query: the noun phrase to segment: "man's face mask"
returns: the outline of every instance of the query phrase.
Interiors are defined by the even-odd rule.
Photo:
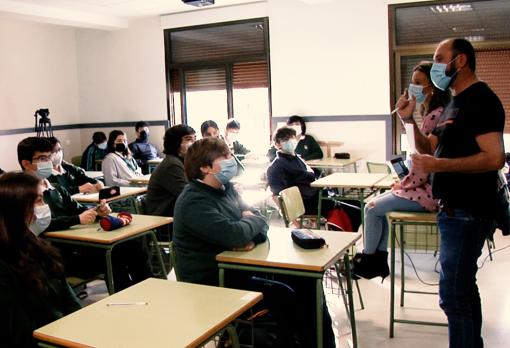
[[[142,130],[140,133],[140,139],[143,141],[148,140],[149,136],[149,132],[145,130]]]
[[[107,149],[107,142],[104,142],[98,145],[99,150],[100,149],[105,150]]]
[[[61,164],[63,160],[63,152],[64,151],[60,150],[59,151],[53,154],[52,158],[52,162],[53,166],[56,166],[61,165]]]
[[[457,54],[450,62],[446,63],[433,63],[430,73],[431,79],[434,85],[440,90],[445,91],[449,87],[458,71],[457,69],[452,73],[454,66],[447,72],[446,70],[448,65],[455,61],[458,56]]]
[[[289,140],[283,143],[282,146],[282,151],[289,154],[294,154],[298,143],[296,139],[289,139]]]
[[[220,163],[220,172],[216,173],[212,173],[218,181],[224,185],[228,183],[235,175],[237,172],[237,164],[234,158],[232,157],[233,158],[222,160]]]
[[[46,179],[50,176],[52,175],[53,166],[52,161],[47,161],[45,162],[39,162],[36,164],[37,168],[37,176],[42,180]]]

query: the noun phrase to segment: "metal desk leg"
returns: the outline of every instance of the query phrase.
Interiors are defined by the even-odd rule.
[[[158,246],[158,242],[155,234],[154,231],[151,231],[150,236],[152,241],[153,247],[154,248],[156,249],[157,255],[158,260],[160,264],[160,268],[162,271],[161,275],[161,279],[167,279],[167,271],[165,266],[164,263],[160,247]]]
[[[317,348],[323,348],[323,304],[324,298],[322,284],[322,278],[318,278],[316,281],[316,304],[317,308],[316,309],[317,315],[316,319],[317,329]]]
[[[391,225],[390,236],[390,240],[391,244],[390,249],[391,256],[390,267],[390,317],[389,337],[392,338],[394,337],[394,298],[395,276],[395,225],[393,221],[390,221]]]
[[[108,248],[105,255],[106,259],[106,276],[107,288],[109,295],[112,295],[114,292],[113,270],[112,263],[112,258],[111,256],[112,252],[112,248]]]
[[[353,297],[352,281],[349,256],[347,252],[344,256],[344,261],[346,277],[347,288],[347,292],[349,305],[349,309],[351,329],[351,333],[353,342],[353,348],[357,348],[357,334],[355,317],[355,313]]]
[[[234,348],[240,348],[240,344],[236,330],[232,325],[228,325],[226,328],[227,333],[228,332],[231,342],[231,346]]]
[[[400,307],[404,307],[404,302],[405,282],[405,274],[404,263],[405,259],[404,250],[404,237],[403,239],[404,231],[404,226],[403,224],[399,224],[399,233],[400,243],[401,265],[401,279],[400,300]]]
[[[225,271],[224,269],[220,267],[219,270],[219,285],[220,287],[224,287],[224,275]]]
[[[316,224],[316,229],[320,229],[321,212],[322,200],[322,196],[324,189],[325,188],[321,188],[321,189],[319,192],[318,204],[318,208]]]

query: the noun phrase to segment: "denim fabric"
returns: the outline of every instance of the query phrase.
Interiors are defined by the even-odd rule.
[[[444,210],[438,213],[438,225],[441,235],[440,258],[441,269],[439,290],[440,304],[448,319],[449,343],[449,348],[478,348],[483,347],[483,340],[481,336],[482,316],[480,296],[476,282],[477,262],[486,238],[493,228],[494,224],[492,220],[478,218],[461,209],[453,209],[450,217]]]
[[[364,246],[364,254],[372,254],[376,252],[376,250],[387,251],[389,234],[386,213],[393,211],[426,212],[426,209],[419,204],[417,202],[393,195],[390,191],[376,197],[368,204],[365,207]]]

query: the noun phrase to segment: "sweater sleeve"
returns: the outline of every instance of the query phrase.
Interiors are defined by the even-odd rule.
[[[118,166],[113,156],[108,155],[104,159],[102,163],[102,169],[104,176],[106,186],[129,186],[129,181],[120,178],[119,173]]]
[[[49,227],[44,231],[51,231],[64,230],[69,228],[72,226],[80,224],[80,220],[79,216],[82,212],[88,209],[77,202],[76,202],[66,190],[60,187],[57,189],[60,194],[61,200],[58,201],[54,200],[51,202],[47,202],[50,206],[50,208],[54,207],[58,207],[60,209],[52,209],[52,216],[51,221]],[[68,213],[65,215],[56,213],[56,211],[64,211]],[[47,198],[45,195],[45,199],[51,198],[52,200],[53,196]]]
[[[279,165],[279,160],[276,160],[268,167],[267,172],[267,176],[268,184],[273,195],[273,196],[277,196],[282,190],[288,187],[286,178],[283,167]]]
[[[264,217],[258,216],[254,216],[242,217],[238,220],[233,219],[221,213],[212,201],[204,201],[202,197],[190,197],[182,208],[183,212],[182,219],[187,231],[198,238],[219,246],[230,249],[243,246],[253,240],[260,238],[260,234],[267,236],[268,225]]]

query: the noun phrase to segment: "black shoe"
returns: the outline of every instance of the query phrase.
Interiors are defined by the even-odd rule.
[[[388,253],[385,251],[381,251],[377,250],[374,254],[357,254],[353,259],[353,266],[352,273],[363,278],[367,279],[371,279],[379,276],[382,278],[382,282],[389,274],[389,269],[387,261]]]

